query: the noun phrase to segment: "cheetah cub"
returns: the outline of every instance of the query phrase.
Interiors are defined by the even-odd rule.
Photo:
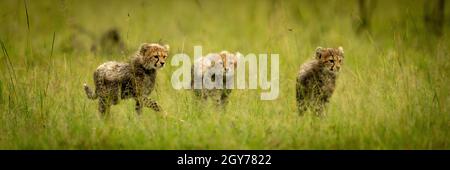
[[[157,72],[157,70],[163,67],[168,56],[169,46],[164,45],[144,43],[139,48],[135,55],[127,62],[123,62],[109,61],[99,66],[94,73],[95,93],[84,83],[84,89],[89,99],[98,99],[99,104],[98,109],[101,114],[109,113],[109,109],[111,105],[115,105],[119,103],[119,98],[122,99],[134,98],[136,102],[135,108],[136,112],[140,115],[143,106],[148,107],[158,112],[163,111],[156,101],[147,97],[154,89]]]
[[[226,104],[228,97],[231,93],[231,89],[227,88],[227,84],[233,84],[234,72],[237,66],[238,58],[241,54],[239,53],[234,54],[227,51],[223,51],[219,53],[211,53],[201,58],[197,59],[191,69],[191,86],[193,89],[195,96],[207,100],[208,98],[220,105]],[[203,87],[200,89],[195,89],[197,83]],[[206,79],[211,80],[211,81],[206,82]],[[198,69],[194,69],[196,66]],[[211,87],[206,87],[209,85]]]
[[[336,81],[340,68],[343,63],[344,55],[344,51],[342,47],[336,48],[326,48],[318,47],[315,52],[315,55],[314,59],[302,65],[297,77],[296,88],[296,92],[297,106],[301,116],[308,108],[317,115],[320,116],[324,116],[322,113],[326,103],[328,103],[329,99],[332,95],[335,88]]]

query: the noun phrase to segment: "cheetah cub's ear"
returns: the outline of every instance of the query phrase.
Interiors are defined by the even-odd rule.
[[[165,47],[164,48],[168,51],[170,50],[170,46],[167,44],[163,46]]]
[[[146,52],[150,45],[149,43],[144,43],[140,45],[138,50],[141,55],[142,55]]]
[[[323,47],[320,47],[320,46],[316,48],[315,53],[315,58],[317,59],[321,59],[322,55]]]
[[[344,55],[344,51],[342,46],[339,46],[338,49],[342,56]]]

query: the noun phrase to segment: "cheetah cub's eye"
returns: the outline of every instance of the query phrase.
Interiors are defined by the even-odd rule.
[[[158,55],[155,55],[152,57],[157,58],[158,58]]]
[[[329,62],[334,63],[334,60],[329,60]]]

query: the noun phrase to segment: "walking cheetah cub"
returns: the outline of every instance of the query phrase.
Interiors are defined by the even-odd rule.
[[[344,55],[344,51],[342,47],[336,48],[326,48],[318,47],[315,52],[315,56],[314,59],[302,65],[297,77],[296,88],[296,92],[297,106],[299,111],[301,115],[308,109],[314,112],[319,116],[323,116],[322,113],[326,103],[327,103],[332,95],[335,88],[335,84],[340,68],[343,63]]]
[[[195,96],[200,97],[206,100],[209,98],[216,102],[220,105],[227,103],[227,99],[231,92],[231,88],[227,88],[227,84],[232,84],[234,76],[234,70],[237,68],[238,56],[242,55],[239,53],[234,54],[227,51],[223,51],[219,53],[212,53],[195,61],[191,69],[191,86],[193,89]],[[197,82],[199,86],[202,85],[202,89],[195,89]],[[196,67],[199,69],[194,69]],[[211,80],[210,82],[206,80]],[[222,81],[219,80],[222,79]]]
[[[119,98],[122,99],[134,98],[136,102],[135,109],[139,115],[142,111],[142,107],[145,106],[150,108],[158,112],[163,111],[156,101],[146,97],[153,91],[155,84],[157,70],[163,67],[168,56],[169,47],[168,45],[164,45],[144,43],[139,48],[135,55],[127,63],[123,62],[109,61],[99,66],[94,73],[95,93],[84,83],[84,89],[89,99],[98,99],[99,104],[98,109],[101,114],[109,113],[109,109],[111,105],[115,105],[119,103]]]

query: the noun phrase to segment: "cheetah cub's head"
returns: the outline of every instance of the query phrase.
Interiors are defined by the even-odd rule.
[[[223,70],[225,73],[229,73],[233,71],[234,71],[237,66],[238,58],[241,54],[239,53],[234,54],[227,51],[223,51],[219,53],[220,58],[216,62],[221,65],[223,66]]]
[[[344,55],[344,51],[342,47],[334,48],[327,48],[317,47],[315,55],[315,59],[319,61],[319,63],[323,68],[326,71],[328,71],[332,73],[338,73],[342,64],[343,64]]]
[[[213,69],[216,74],[227,75],[231,75],[233,74],[236,67],[237,67],[238,57],[242,55],[243,54],[237,53],[231,53],[227,51],[223,51],[219,53],[212,53],[208,54],[205,58],[205,63],[204,63],[206,67],[204,71]]]
[[[168,56],[169,49],[169,45],[165,45],[144,43],[140,47],[138,51],[139,61],[142,66],[147,69],[158,69],[163,67],[165,63]]]

